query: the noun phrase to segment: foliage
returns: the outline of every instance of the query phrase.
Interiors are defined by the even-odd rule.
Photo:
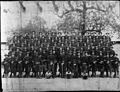
[[[26,33],[31,33],[33,31],[37,32],[41,32],[45,31],[46,28],[47,30],[46,25],[46,21],[42,18],[38,16],[34,17],[33,17],[25,27],[18,27],[18,28],[14,30],[10,30],[10,34],[9,32],[7,41],[9,42],[12,38],[14,35],[24,35]]]
[[[89,30],[90,31],[94,30],[105,31],[110,31],[105,29],[107,28],[105,27],[110,26],[113,31],[120,31],[119,29],[120,27],[118,23],[117,24],[117,20],[120,20],[120,17],[116,15],[115,11],[114,10],[116,5],[118,1],[67,1],[63,3],[61,2],[56,1],[56,4],[55,1],[53,5],[56,10],[56,6],[57,7],[57,11],[53,11],[57,16],[61,18],[61,20],[57,25],[59,30],[74,31],[76,29],[80,30],[81,31]],[[60,3],[62,4],[57,4]]]

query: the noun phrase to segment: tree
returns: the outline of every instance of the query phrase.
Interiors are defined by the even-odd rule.
[[[30,20],[29,20],[28,24],[24,27],[18,27],[18,28],[14,30],[10,30],[8,35],[7,42],[8,42],[12,39],[14,35],[24,35],[26,33],[31,33],[33,31],[38,32],[42,32],[46,30],[47,29],[46,25],[46,21],[42,18],[38,16],[37,16],[35,17],[34,17]]]
[[[60,24],[58,24],[58,28],[62,27],[65,28],[65,25],[66,25],[66,29],[67,27],[69,31],[69,27],[67,26],[72,26],[73,30],[74,29],[74,25],[76,25],[75,29],[76,28],[80,30],[82,26],[82,34],[83,34],[87,31],[98,30],[100,32],[104,30],[105,30],[106,26],[108,26],[108,25],[112,27],[114,31],[119,31],[119,26],[116,22],[117,19],[120,19],[120,17],[116,16],[115,12],[114,13],[114,9],[116,5],[116,3],[119,1],[89,1],[83,0],[85,1],[67,1],[63,3],[64,2],[52,1],[53,2],[54,10],[54,14],[55,14],[60,18],[62,19],[62,23],[61,21]],[[75,14],[77,15],[77,19],[79,20],[76,21],[72,21],[75,20],[74,15],[72,16],[70,15]],[[62,26],[59,25],[63,25],[64,25],[64,27]],[[65,23],[69,23],[67,24]],[[116,20],[115,18],[116,17]]]

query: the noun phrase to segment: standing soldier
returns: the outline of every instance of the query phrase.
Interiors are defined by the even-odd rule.
[[[26,56],[25,55],[23,62],[24,60],[23,67],[24,71],[25,69],[25,77],[29,77],[30,71],[30,65],[29,61],[30,63],[29,53],[29,51]]]
[[[38,53],[37,52],[33,53],[36,54],[34,56],[35,68],[35,77],[39,78],[38,77],[40,76],[39,72],[39,68],[40,62],[38,58]]]
[[[96,76],[96,72],[97,68],[96,70],[97,66],[96,68],[97,62],[96,57],[94,53],[92,53],[92,58],[91,62],[92,70],[92,76],[95,77]]]
[[[16,76],[16,62],[17,62],[14,54],[13,53],[11,58],[10,56],[10,60],[11,64],[10,65],[11,73],[10,77],[17,77]],[[13,73],[13,76],[12,75]]]
[[[99,56],[99,61],[100,59],[99,63],[100,75],[100,77],[103,77],[104,73],[104,60],[103,56],[102,51],[100,51]]]
[[[17,69],[19,73],[19,77],[22,77],[23,68],[22,64],[23,62],[22,53],[20,52],[18,56],[18,60]]]
[[[114,72],[114,76],[112,77],[117,77],[118,74],[119,76],[119,65],[120,61],[119,61],[118,57],[114,56],[113,55],[112,53],[110,56],[110,59],[112,63],[112,67]]]
[[[77,59],[78,71],[78,77],[81,77],[82,68],[82,64],[81,59],[80,50],[77,54]]]
[[[109,53],[106,53],[108,54],[104,56],[104,60],[105,58],[104,62],[104,66],[106,74],[106,77],[111,76],[111,69],[111,67],[112,69],[111,64],[109,56]],[[110,74],[110,75],[108,74],[109,72]]]
[[[81,56],[82,64],[82,69],[83,75],[82,73],[83,78],[86,78],[87,76],[87,61],[86,54],[84,52],[82,58]]]
[[[60,64],[60,70],[61,78],[65,78],[66,69],[66,65],[63,59],[62,62]]]
[[[8,75],[8,74],[10,71],[10,67],[8,55],[5,55],[5,59],[3,60],[2,65],[4,66],[4,70],[3,77],[9,76]]]

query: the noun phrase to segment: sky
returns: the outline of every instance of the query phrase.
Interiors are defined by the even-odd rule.
[[[21,27],[21,23],[20,10],[20,6],[18,2],[19,1],[11,1],[13,2],[7,1],[2,1],[1,4],[1,42],[5,42],[7,38],[7,34],[8,35],[10,30],[15,29],[19,27]],[[31,18],[32,19],[35,16],[41,16],[46,21],[49,28],[56,23],[54,22],[57,21],[59,18],[51,11],[53,8],[52,4],[50,3],[52,2],[44,1],[40,1],[40,4],[43,8],[43,12],[41,13],[39,12],[37,7],[34,1],[24,1],[24,5],[26,8],[26,12],[24,13],[22,13],[22,24],[23,26],[27,25],[27,24]],[[116,10],[119,15],[119,12],[118,3],[117,6]],[[116,35],[117,37],[117,34]]]

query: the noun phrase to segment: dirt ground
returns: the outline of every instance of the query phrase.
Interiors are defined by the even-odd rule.
[[[86,80],[81,79],[83,78],[71,79],[63,79],[59,78],[51,79],[46,79],[42,78],[44,79],[28,78],[2,78],[2,82],[3,92],[14,91],[36,91],[34,92],[39,91],[60,91],[77,90],[120,90],[120,79],[118,78],[89,78]]]

